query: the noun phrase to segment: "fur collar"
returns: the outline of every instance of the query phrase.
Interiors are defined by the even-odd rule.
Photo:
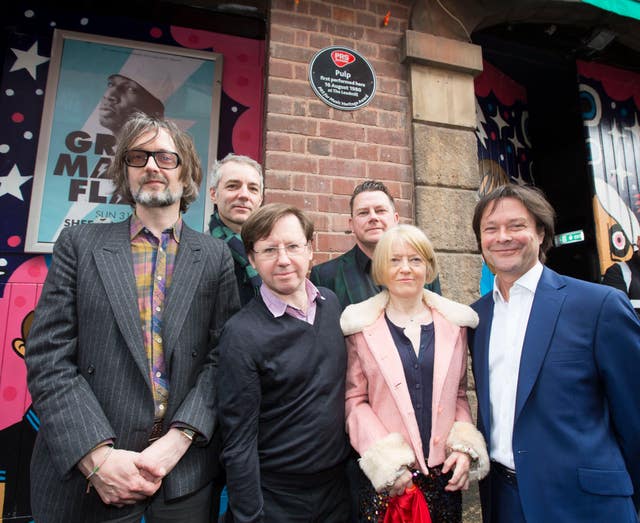
[[[343,333],[346,336],[356,333],[373,324],[381,315],[389,300],[388,291],[384,291],[362,302],[347,306],[340,318],[340,322]],[[460,327],[470,327],[474,328],[478,325],[479,319],[475,311],[468,306],[448,299],[425,289],[423,297],[424,302],[431,308],[436,310],[448,321]]]

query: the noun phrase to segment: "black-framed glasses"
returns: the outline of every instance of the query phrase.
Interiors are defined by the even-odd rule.
[[[153,157],[157,166],[164,169],[175,169],[180,165],[181,161],[179,156],[176,152],[158,151],[149,151],[137,149],[125,151],[124,160],[127,166],[134,167],[146,167],[149,157]]]

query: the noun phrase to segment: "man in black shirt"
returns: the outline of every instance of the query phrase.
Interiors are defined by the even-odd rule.
[[[383,289],[374,283],[370,273],[373,251],[383,233],[389,228],[398,224],[399,216],[395,209],[394,199],[388,189],[381,181],[367,180],[354,188],[350,203],[351,214],[349,222],[356,244],[351,250],[336,258],[313,267],[309,278],[314,284],[327,287],[335,292],[343,308],[350,304],[361,302],[379,293]],[[424,286],[428,289],[440,294],[440,282],[437,275],[434,281]]]
[[[297,208],[283,204],[270,204],[255,212],[243,225],[242,237],[249,260],[262,278],[260,293],[226,324],[221,338],[218,381],[219,409],[223,439],[222,459],[226,467],[230,509],[225,520],[240,523],[281,523],[291,521],[317,521],[325,523],[345,523],[349,517],[349,499],[344,470],[348,447],[344,426],[346,350],[339,324],[341,307],[334,293],[327,289],[317,289],[306,277],[312,255],[313,222]]]

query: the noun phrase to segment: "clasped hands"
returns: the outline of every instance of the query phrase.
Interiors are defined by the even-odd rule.
[[[190,446],[190,441],[182,435],[178,429],[172,427],[165,435],[158,439],[140,453],[119,449],[110,450],[109,446],[101,446],[88,453],[78,464],[78,469],[87,477],[98,464],[100,469],[92,475],[90,479],[91,484],[99,495],[103,503],[120,507],[141,501],[153,495],[160,487],[163,479],[175,466]]]
[[[470,456],[465,453],[454,451],[448,456],[443,465],[441,473],[446,474],[449,470],[453,469],[453,475],[443,490],[449,491],[467,490],[469,486],[469,472],[471,461]],[[395,481],[392,486],[388,488],[388,493],[390,497],[402,495],[407,489],[413,485],[411,471],[405,470]]]

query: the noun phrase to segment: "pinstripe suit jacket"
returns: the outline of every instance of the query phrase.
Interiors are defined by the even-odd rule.
[[[113,224],[88,224],[63,230],[54,248],[53,259],[35,314],[25,356],[28,372],[28,385],[41,425],[32,456],[31,473],[31,503],[36,522],[101,521],[127,512],[127,507],[120,509],[104,505],[96,493],[85,494],[86,481],[76,467],[77,462],[97,444],[110,438],[114,439],[116,448],[139,451],[146,447],[154,416],[149,369],[144,346],[129,236],[129,221]],[[163,331],[165,359],[170,380],[170,394],[164,429],[178,421],[193,427],[204,436],[204,441],[193,445],[164,481],[165,497],[171,499],[189,494],[210,481],[218,472],[218,436],[215,405],[215,384],[217,369],[217,341],[224,322],[239,306],[232,256],[224,243],[184,226],[171,283],[166,295]]]

